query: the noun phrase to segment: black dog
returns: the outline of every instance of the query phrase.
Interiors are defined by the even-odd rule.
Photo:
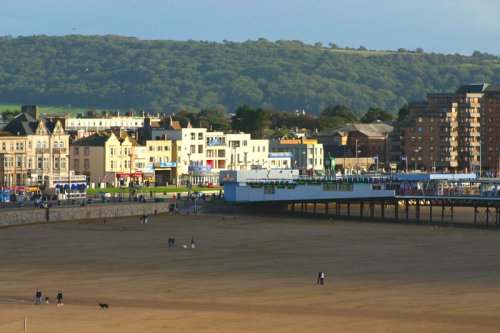
[[[109,305],[105,303],[99,303],[100,309],[109,309]]]

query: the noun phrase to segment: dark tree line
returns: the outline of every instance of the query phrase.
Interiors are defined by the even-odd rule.
[[[386,111],[373,108],[369,108],[360,120],[347,106],[339,105],[332,107],[327,107],[317,116],[299,112],[293,113],[266,108],[254,107],[247,105],[242,105],[236,109],[231,117],[225,117],[221,110],[213,109],[215,110],[190,111],[184,110],[176,114],[174,118],[180,121],[183,126],[189,123],[194,126],[206,127],[213,130],[240,132],[250,133],[253,138],[273,138],[290,136],[293,130],[298,129],[304,129],[311,132],[335,129],[340,127],[348,123],[371,123],[378,120],[389,123],[394,120],[394,116]]]
[[[339,50],[337,46],[309,45],[296,41],[282,41],[272,42],[262,39],[241,43],[225,41],[221,43],[197,41],[149,41],[117,36],[79,36],[50,37],[44,35],[28,37],[0,37],[0,101],[20,104],[63,105],[118,109],[144,109],[150,112],[177,112],[181,110],[222,110],[225,114],[245,104],[261,108],[290,111],[305,110],[306,114],[319,115],[328,106],[345,105],[360,119],[369,108],[385,110],[394,115],[402,104],[424,99],[427,93],[453,91],[461,85],[473,82],[500,83],[500,69],[498,57],[475,52],[474,56],[448,55],[402,50],[398,52],[372,52],[362,48],[355,50]]]

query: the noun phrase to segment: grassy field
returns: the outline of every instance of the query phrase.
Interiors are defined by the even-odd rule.
[[[47,106],[39,105],[40,110],[42,114],[53,115],[63,115],[65,112],[72,116],[76,116],[79,113],[84,113],[89,110],[93,109],[99,112],[105,110],[101,108],[94,108],[90,107],[86,108],[67,106]],[[13,111],[22,109],[20,104],[16,104],[0,103],[0,113],[8,110]]]

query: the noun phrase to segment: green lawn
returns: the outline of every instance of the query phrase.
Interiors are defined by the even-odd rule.
[[[85,108],[80,107],[62,106],[47,106],[39,105],[40,111],[42,114],[53,115],[62,115],[67,112],[71,116],[75,117],[79,113],[84,113],[92,109],[98,112],[105,110],[101,108],[95,108],[91,107]],[[1,113],[7,110],[13,111],[21,109],[21,104],[17,104],[1,103],[0,101],[0,113]]]
[[[144,193],[146,194],[151,192],[149,191],[153,191],[156,193],[173,193],[182,192],[180,193],[188,192],[188,189],[185,187],[151,187],[147,188],[139,189],[138,193]],[[101,192],[116,193],[121,193],[122,189],[118,187],[114,187],[112,188],[101,188],[87,189],[87,194],[92,195],[97,194]],[[204,187],[193,187],[190,191],[217,191],[223,188],[218,187],[210,188]],[[123,193],[129,193],[129,188],[123,188]]]

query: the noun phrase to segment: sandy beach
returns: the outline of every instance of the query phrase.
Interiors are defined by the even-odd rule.
[[[362,222],[315,219],[311,220],[269,217],[206,215],[162,215],[149,215],[149,224],[139,224],[139,217],[102,220],[89,220],[0,228],[0,332],[22,332],[24,318],[28,317],[28,332],[341,332],[498,332],[500,324],[500,231],[425,225]],[[34,306],[34,296],[37,288],[50,297],[50,304]],[[57,307],[55,296],[59,288],[64,294],[64,307]],[[316,285],[318,271],[325,272],[325,285]],[[171,236],[176,239],[176,248],[168,248],[167,241]],[[98,302],[109,303],[109,310],[100,310]],[[196,248],[191,250],[191,238],[195,238]]]

